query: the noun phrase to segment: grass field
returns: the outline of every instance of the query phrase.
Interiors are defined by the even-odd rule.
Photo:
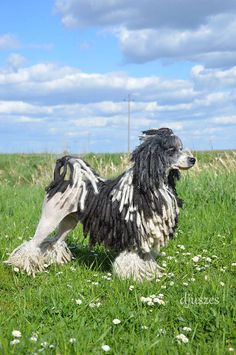
[[[45,273],[39,274],[33,279],[2,264],[8,254],[18,245],[33,235],[40,213],[45,187],[51,179],[55,156],[45,155],[0,155],[0,210],[0,354],[80,354],[103,354],[107,349],[109,354],[220,354],[235,353],[235,312],[236,227],[236,152],[211,152],[207,153],[197,153],[198,165],[190,171],[182,174],[182,178],[178,185],[178,191],[185,203],[180,215],[179,225],[175,238],[162,252],[158,263],[165,268],[165,274],[160,282],[147,282],[140,284],[130,281],[124,281],[111,277],[110,262],[114,256],[98,246],[94,251],[89,251],[80,226],[70,235],[68,242],[76,256],[75,261],[63,266],[52,266]],[[85,158],[104,176],[114,176],[124,169],[128,161],[127,157],[119,155],[90,155]],[[156,303],[142,298],[157,295],[163,302]],[[13,330],[21,331],[21,337],[17,337],[12,335]]]

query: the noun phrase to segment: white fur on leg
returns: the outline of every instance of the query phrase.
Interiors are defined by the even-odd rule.
[[[50,241],[49,244],[45,250],[44,255],[44,262],[48,265],[50,265],[54,263],[61,264],[67,263],[72,260],[72,254],[66,243],[63,241],[58,241],[50,244]]]
[[[33,275],[34,277],[36,273],[44,270],[45,266],[44,263],[44,256],[40,248],[38,247],[37,247],[31,240],[24,243],[18,247],[12,252],[7,261],[5,261],[6,264],[14,266],[19,268],[26,272],[29,275]]]
[[[151,280],[155,278],[158,278],[162,276],[161,271],[162,267],[159,267],[151,253],[144,254],[142,257],[136,252],[123,251],[116,259],[113,264],[113,273],[119,277],[123,279],[132,278],[137,281]]]
[[[64,241],[58,241],[48,239],[39,246],[35,245],[34,241],[31,240],[24,243],[18,247],[12,252],[7,261],[5,261],[6,264],[11,265],[20,269],[24,271],[29,275],[35,276],[36,272],[41,272],[48,266],[54,263],[61,264],[67,263],[72,260],[72,255],[69,249]]]

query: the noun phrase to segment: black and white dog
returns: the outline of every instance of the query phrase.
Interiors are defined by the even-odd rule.
[[[113,264],[113,272],[121,278],[132,278],[136,280],[152,279],[161,275],[161,269],[157,264],[154,256],[172,237],[177,224],[178,216],[182,201],[177,196],[175,186],[179,176],[179,169],[189,169],[195,164],[195,158],[183,152],[181,140],[168,128],[145,130],[140,138],[144,141],[133,151],[131,158],[131,166],[121,175],[114,179],[104,180],[82,159],[69,156],[65,156],[57,161],[54,173],[54,179],[46,189],[46,195],[42,210],[42,215],[35,233],[34,237],[13,251],[6,263],[20,268],[33,275],[53,263],[65,263],[71,260],[72,255],[64,240],[69,232],[76,226],[78,222],[82,223],[85,236],[89,235],[91,247],[100,242],[108,248],[120,252]],[[56,237],[49,236],[58,226],[58,233]]]

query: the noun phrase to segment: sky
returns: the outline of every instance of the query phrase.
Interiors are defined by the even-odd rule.
[[[128,102],[130,96],[131,146],[133,150],[139,143],[138,137],[141,131],[151,128],[169,127],[181,138],[186,148],[198,150],[223,149],[236,149],[236,0],[147,0],[143,1],[125,0],[1,0],[0,7],[0,152],[12,153],[16,152],[35,153],[39,152],[60,153],[67,150],[72,153],[103,152],[127,152]]]

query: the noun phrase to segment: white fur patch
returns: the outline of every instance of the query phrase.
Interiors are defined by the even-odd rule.
[[[116,258],[113,264],[113,273],[122,279],[131,278],[137,281],[151,280],[157,278],[161,277],[161,268],[156,264],[155,260],[151,254],[147,254],[143,257],[140,257],[137,252],[132,252],[124,251]]]

